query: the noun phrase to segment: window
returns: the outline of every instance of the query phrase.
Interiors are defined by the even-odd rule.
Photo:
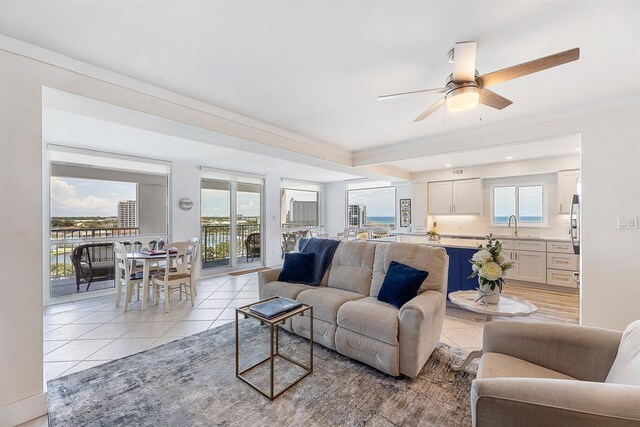
[[[380,227],[393,229],[395,225],[396,200],[395,191],[395,187],[382,187],[376,188],[348,190],[347,195],[347,228],[367,228]]]
[[[282,228],[316,227],[319,225],[318,210],[318,192],[312,191],[295,190],[289,189],[281,189],[282,207],[281,216],[282,224]]]
[[[543,225],[546,220],[544,213],[544,185],[510,185],[508,186],[493,186],[492,223],[498,225],[507,224],[510,216],[515,215],[518,219],[519,224]]]
[[[50,283],[46,298],[55,298],[114,288],[113,251],[109,245],[115,241],[144,246],[152,241],[167,241],[168,221],[168,180],[170,172],[170,164],[134,158],[50,145],[48,155],[50,159],[49,204]],[[90,257],[92,266],[87,265]]]

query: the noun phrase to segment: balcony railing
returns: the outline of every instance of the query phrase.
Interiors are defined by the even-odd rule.
[[[214,224],[212,225],[202,225],[201,229],[202,243],[202,261],[206,262],[226,260],[230,258],[230,224]],[[247,255],[245,241],[248,235],[254,233],[259,233],[261,228],[260,224],[237,224],[236,257],[242,257]]]
[[[98,242],[102,239],[111,239],[119,237],[132,237],[138,235],[138,228],[60,228],[58,229],[51,229],[50,236],[51,241],[50,252],[50,273],[51,279],[58,279],[75,277],[75,271],[71,260],[71,256],[75,248],[84,243],[82,240],[92,240]],[[81,240],[78,242],[65,242],[74,239]]]

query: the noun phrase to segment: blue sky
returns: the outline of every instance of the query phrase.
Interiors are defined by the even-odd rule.
[[[51,177],[51,216],[57,217],[90,216],[117,216],[117,203],[121,200],[136,200],[136,183],[68,178]]]
[[[214,216],[228,217],[230,214],[230,199],[229,192],[224,190],[216,190],[208,189],[202,191],[202,216]],[[237,192],[238,214],[245,216],[260,216],[260,193]]]
[[[383,216],[390,217],[395,216],[395,187],[383,187],[383,188],[359,190],[350,190],[348,204],[364,204],[367,208],[367,217],[378,217]]]

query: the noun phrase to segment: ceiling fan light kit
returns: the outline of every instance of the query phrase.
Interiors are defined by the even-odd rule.
[[[480,100],[480,91],[477,85],[469,85],[455,88],[449,91],[445,96],[448,109],[453,112],[461,112],[472,108],[478,105]]]
[[[448,76],[445,87],[441,88],[413,91],[380,96],[377,100],[384,100],[419,93],[445,93],[444,97],[431,106],[413,121],[415,122],[423,120],[445,104],[450,111],[457,112],[465,111],[481,104],[500,110],[512,104],[511,101],[491,91],[486,87],[521,77],[570,62],[578,60],[580,56],[580,49],[576,48],[565,51],[527,62],[480,76],[475,68],[476,60],[476,42],[458,42],[448,54],[448,61],[453,64],[453,73]]]

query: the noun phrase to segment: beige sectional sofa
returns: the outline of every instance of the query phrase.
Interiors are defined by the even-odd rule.
[[[277,281],[281,268],[264,271],[258,274],[261,299],[277,295],[297,300],[314,306],[314,341],[347,356],[365,363],[393,376],[403,375],[416,377],[439,341],[445,310],[448,266],[448,257],[444,249],[404,243],[379,243],[356,241],[341,241],[320,286],[287,283]],[[429,272],[417,296],[399,309],[376,298],[384,280],[387,269],[392,260]],[[309,315],[305,317],[296,317],[283,326],[290,331],[309,339]]]

